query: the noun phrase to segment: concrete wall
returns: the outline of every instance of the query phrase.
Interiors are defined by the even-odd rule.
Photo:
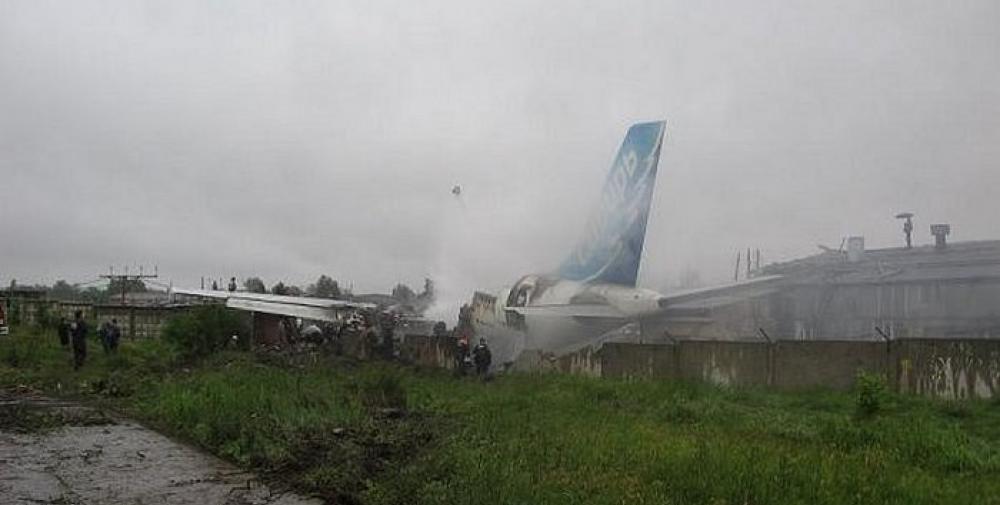
[[[106,321],[117,319],[125,338],[159,338],[162,327],[171,317],[187,309],[187,306],[140,306],[98,305],[82,302],[73,302],[50,300],[18,300],[15,305],[21,324],[34,325],[42,324],[45,318],[56,319],[61,316],[71,320],[77,310],[81,311],[85,319],[95,322],[97,328]]]
[[[919,339],[893,342],[891,356],[894,367],[895,383],[900,391],[930,396],[958,399],[974,397],[981,398],[997,397],[1000,386],[1000,340],[941,340]]]
[[[682,341],[677,345],[679,377],[686,380],[703,381],[715,384],[730,386],[766,386],[769,382],[769,348],[766,344],[750,342],[697,341]]]
[[[636,378],[640,377],[659,378],[677,378],[675,347],[671,345],[646,344],[609,343],[604,345],[600,351],[600,374],[605,377],[620,378]]]
[[[839,390],[848,390],[853,386],[856,376],[862,371],[888,376],[887,369],[889,361],[886,344],[882,342],[850,341],[781,341],[772,346],[773,354],[771,386],[781,390],[794,390],[824,388]]]
[[[94,306],[88,303],[80,302],[72,302],[38,299],[12,299],[7,301],[9,309],[8,318],[20,324],[33,325],[40,325],[46,317],[51,318],[65,317],[69,319],[73,319],[75,311],[80,310],[84,318],[89,320],[94,318]]]
[[[187,310],[187,306],[131,306],[109,305],[99,305],[93,307],[91,311],[92,317],[98,322],[98,327],[105,321],[116,319],[122,330],[123,337],[132,339],[159,338],[164,324],[173,316]]]
[[[702,381],[731,387],[765,387],[785,391],[824,389],[846,391],[852,388],[859,373],[864,372],[885,376],[892,390],[941,398],[992,398],[1000,395],[1000,340],[966,339],[922,339],[885,342],[845,340],[841,341],[783,341],[773,342],[680,341],[674,344],[606,343],[598,349],[588,348],[560,357],[526,350],[515,363],[514,371],[569,373],[597,377],[671,379]],[[450,361],[429,340],[425,342],[409,342],[417,361],[428,366],[450,366]]]

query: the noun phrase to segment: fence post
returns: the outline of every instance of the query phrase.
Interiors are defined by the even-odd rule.
[[[898,392],[899,390],[899,378],[894,367],[892,357],[892,347],[891,328],[888,332],[884,331],[879,327],[875,326],[875,330],[880,337],[884,340],[886,349],[885,356],[885,373],[887,381],[892,380],[890,387],[893,391]]]
[[[774,379],[776,371],[774,366],[775,358],[774,354],[775,350],[774,342],[763,328],[759,327],[758,331],[765,341],[767,346],[767,362],[766,366],[767,370],[767,384],[768,388],[773,388],[775,380]]]

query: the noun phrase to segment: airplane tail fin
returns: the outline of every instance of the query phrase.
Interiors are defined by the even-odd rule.
[[[635,286],[639,267],[665,126],[665,121],[634,124],[630,127],[620,148],[605,182],[597,212],[589,219],[583,238],[571,254],[560,266],[559,276],[570,280]]]

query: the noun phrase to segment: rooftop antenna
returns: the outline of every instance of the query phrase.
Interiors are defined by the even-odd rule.
[[[914,216],[914,214],[909,212],[904,212],[896,215],[895,218],[898,219],[905,219],[903,226],[903,231],[905,235],[906,245],[907,250],[912,248],[912,238],[913,224],[912,219]]]

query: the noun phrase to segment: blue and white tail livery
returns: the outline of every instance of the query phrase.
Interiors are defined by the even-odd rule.
[[[558,274],[563,279],[583,282],[635,286],[639,267],[665,127],[664,121],[635,124],[629,128],[605,183],[598,208],[588,221],[584,237],[571,254],[561,265]]]

